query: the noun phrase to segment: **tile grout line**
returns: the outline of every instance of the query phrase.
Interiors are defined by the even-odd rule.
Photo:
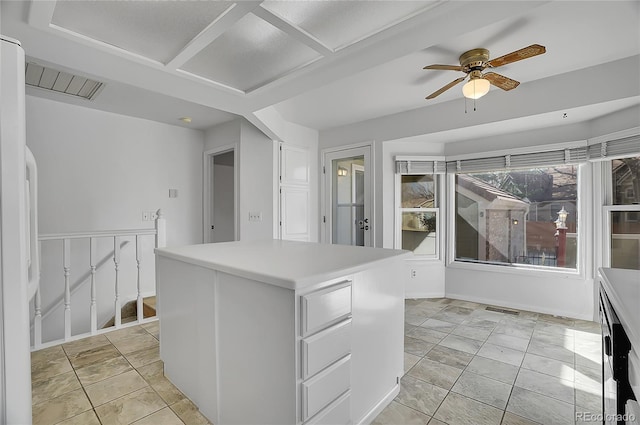
[[[571,321],[571,323],[560,323],[552,321],[548,321],[543,318],[537,318],[533,321],[535,324],[529,335],[527,345],[523,351],[512,348],[504,345],[490,343],[499,347],[520,351],[524,354],[523,355],[518,366],[516,377],[512,385],[510,385],[511,389],[507,400],[510,400],[517,378],[522,370],[523,369],[529,369],[523,367],[524,361],[527,354],[535,354],[528,351],[535,338],[533,334],[537,330],[544,335],[554,336],[556,335],[550,332],[545,332],[545,329],[536,328],[536,325],[543,322],[549,324],[561,326],[565,328],[573,331],[572,340],[573,344],[572,345],[573,349],[570,349],[563,345],[549,344],[548,345],[556,346],[565,349],[570,350],[573,354],[573,358],[574,360],[572,365],[574,370],[574,375],[573,380],[570,381],[573,387],[573,405],[574,411],[578,407],[577,403],[576,392],[576,382],[575,371],[577,364],[576,357],[576,333],[575,335],[576,329],[575,328],[579,322]],[[447,396],[451,392],[453,388],[460,378],[464,372],[468,370],[468,365],[472,362],[474,358],[478,357],[482,357],[477,354],[484,345],[488,343],[492,335],[500,335],[495,332],[497,325],[489,332],[489,336],[482,341],[482,345],[479,350],[476,351],[472,358],[462,370],[462,373],[457,377],[452,386],[450,390],[447,390]],[[425,354],[421,356],[415,356],[420,358],[411,368],[409,368],[405,374],[406,375],[423,359],[427,357],[430,352],[438,346],[442,347],[449,348],[440,344],[446,337],[444,337],[437,343],[432,346]],[[419,325],[414,325],[410,323],[406,323],[415,327],[419,326],[435,330],[442,331],[439,329],[421,326],[431,318],[436,315],[444,309],[442,309],[435,313],[428,313],[425,319],[418,324]],[[453,332],[460,326],[464,326],[464,322],[462,323],[456,323],[454,328],[448,332],[443,332],[449,335],[455,335]],[[536,354],[540,357],[564,363],[564,361],[560,360],[550,357],[544,355]],[[555,376],[542,373],[544,375],[546,375],[555,380],[566,381],[561,377]],[[508,403],[502,411],[502,420],[507,411]],[[471,399],[490,406],[495,408],[496,407],[470,397]],[[560,401],[569,404],[564,400],[559,399],[551,396],[552,399]],[[497,324],[506,324],[502,319]],[[411,328],[408,332],[405,332],[405,336],[412,337],[406,334],[411,332]],[[424,382],[428,382],[416,377],[411,376],[414,378],[420,380]],[[463,336],[459,336],[462,338],[467,338]],[[440,407],[442,403],[439,404],[438,409]],[[456,349],[450,348],[454,351]],[[537,393],[536,390],[532,392]],[[504,335],[510,336],[505,333]],[[467,339],[473,339],[472,337]],[[537,372],[534,369],[533,372]],[[525,387],[524,390],[528,390]],[[589,332],[585,330],[584,332]],[[493,378],[487,377],[489,379]],[[418,303],[414,305],[418,305]],[[461,395],[465,397],[467,396]]]

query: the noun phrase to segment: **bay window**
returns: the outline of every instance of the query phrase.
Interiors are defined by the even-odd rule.
[[[579,262],[579,177],[580,163],[586,160],[587,148],[574,145],[569,148],[538,152],[451,161],[447,161],[447,172],[454,175],[451,179],[453,237],[449,239],[453,243],[452,258],[454,262],[577,271]]]
[[[606,166],[610,180],[610,203],[604,208],[606,243],[608,243],[608,266],[618,268],[640,270],[640,156],[631,156],[611,160]]]
[[[430,159],[420,159],[404,160],[396,157],[396,218],[395,247],[402,249],[413,251],[418,258],[433,259],[439,258],[440,248],[440,174],[444,173],[444,162]]]

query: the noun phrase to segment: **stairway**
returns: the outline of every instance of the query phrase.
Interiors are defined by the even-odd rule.
[[[135,299],[126,303],[121,309],[121,323],[123,324],[135,321],[137,320],[137,303]],[[155,317],[156,313],[156,296],[143,298],[143,318]],[[104,329],[115,325],[115,315],[102,327]]]

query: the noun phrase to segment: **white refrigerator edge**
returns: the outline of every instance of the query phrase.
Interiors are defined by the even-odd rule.
[[[29,302],[38,285],[37,232],[35,176],[35,164],[26,146],[25,99],[25,54],[18,41],[0,36],[0,190],[0,423],[15,424],[32,424],[31,393],[31,371],[29,317]]]

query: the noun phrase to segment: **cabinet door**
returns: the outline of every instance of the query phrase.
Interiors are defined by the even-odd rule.
[[[281,212],[281,239],[285,240],[310,241],[310,193],[308,188],[300,187],[296,187],[282,186],[280,190]]]
[[[279,206],[279,238],[285,240],[311,241],[311,208],[310,185],[311,158],[309,150],[305,148],[280,143],[280,162]]]
[[[307,336],[325,328],[346,318],[351,315],[352,307],[351,282],[346,280],[345,282],[305,295],[301,296],[302,304],[301,312],[302,314],[302,336]]]
[[[350,386],[351,356],[349,355],[302,384],[302,410],[303,416],[302,420],[305,421],[319,412],[343,394],[349,390]]]
[[[280,167],[281,183],[284,185],[306,185],[310,184],[310,157],[309,150],[301,147],[293,146],[282,143],[280,149]]]
[[[306,379],[314,375],[323,369],[351,352],[351,318],[334,326],[302,340],[302,378]]]

